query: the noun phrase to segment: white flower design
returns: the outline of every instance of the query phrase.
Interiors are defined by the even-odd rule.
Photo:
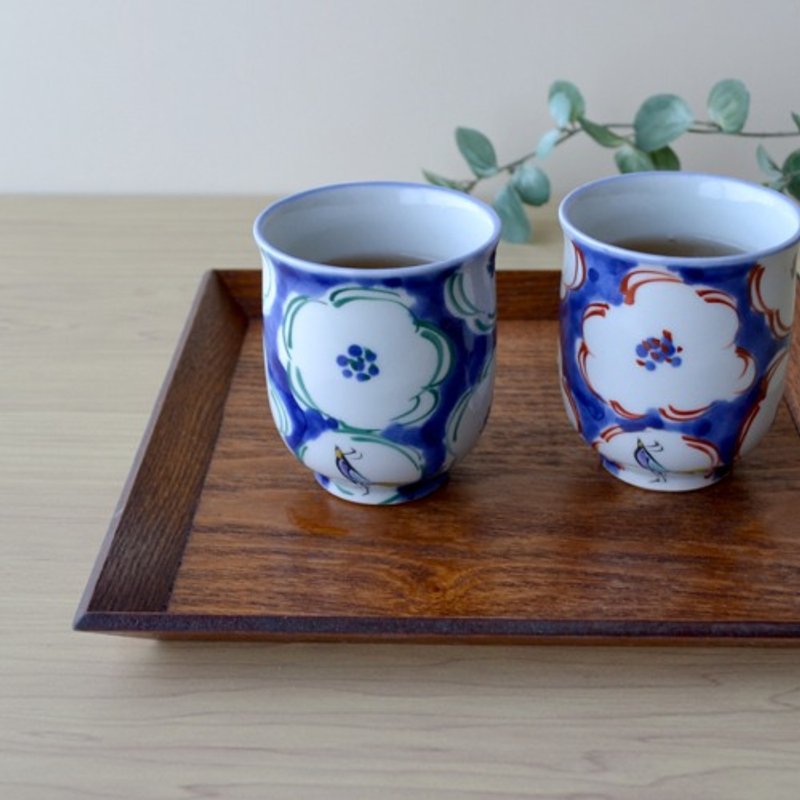
[[[605,458],[621,470],[629,472],[627,479],[631,482],[641,483],[666,484],[670,482],[671,476],[685,478],[691,476],[696,480],[713,482],[715,469],[722,465],[720,454],[716,446],[710,441],[678,432],[646,428],[640,431],[626,432],[617,424],[602,431],[592,445]]]
[[[604,302],[590,303],[583,313],[582,336],[576,343],[576,356],[580,370],[589,388],[621,417],[636,420],[655,408],[665,419],[680,421],[696,418],[706,412],[714,401],[733,399],[751,386],[755,377],[755,361],[751,354],[735,344],[740,322],[735,298],[720,290],[684,283],[678,275],[658,268],[640,268],[627,273],[621,284],[622,304],[614,306]]]
[[[393,487],[415,483],[421,479],[423,473],[424,459],[421,453],[414,448],[400,445],[372,434],[335,431],[328,430],[303,446],[298,454],[303,463],[311,469],[342,485],[347,486],[356,494],[369,495],[372,485],[388,485]]]
[[[267,385],[268,399],[271,412],[279,433],[285,439],[291,435],[293,427],[291,416],[285,405],[280,393],[276,391],[268,381]]]
[[[785,254],[780,254],[753,266],[748,277],[752,307],[764,315],[774,335],[778,338],[783,338],[789,335],[794,311],[795,294],[794,290],[794,278],[795,268],[794,259],[787,258]]]
[[[409,309],[409,301],[401,292],[382,288],[364,288],[355,286],[334,290],[324,297],[316,299],[296,295],[287,301],[279,346],[279,357],[289,376],[294,396],[301,405],[318,410],[352,428],[362,430],[381,430],[396,422],[406,425],[420,424],[433,412],[438,402],[438,388],[450,372],[453,349],[444,334],[431,324],[416,319]]]
[[[569,421],[572,426],[578,433],[582,433],[582,427],[576,403],[573,395],[566,379],[562,373],[560,383],[562,399],[567,416]]]
[[[777,412],[782,396],[789,363],[789,348],[787,347],[777,353],[770,363],[761,381],[759,397],[744,422],[738,436],[737,443],[737,457],[741,457],[754,448],[757,443],[762,439],[771,425]]]
[[[580,288],[586,280],[587,272],[585,257],[581,249],[575,243],[568,239],[565,239],[564,246],[564,254],[560,287],[560,296],[562,300],[569,291],[576,290]]]
[[[492,400],[495,370],[495,361],[494,354],[490,354],[484,365],[477,383],[463,394],[449,416],[446,428],[446,443],[448,452],[447,467],[468,453],[477,441],[488,418]]]
[[[496,296],[493,270],[484,262],[476,262],[458,269],[448,278],[445,287],[445,300],[448,311],[455,316],[464,320],[475,333],[484,334],[494,329],[496,314]]]
[[[563,362],[560,344],[557,349],[557,369],[560,380],[560,387],[563,404],[569,421],[573,428],[580,434],[582,431],[582,426],[577,406],[575,399],[563,370]]]
[[[262,269],[262,312],[265,317],[269,313],[275,297],[276,289],[275,268],[270,259],[262,251],[261,255],[263,268]]]

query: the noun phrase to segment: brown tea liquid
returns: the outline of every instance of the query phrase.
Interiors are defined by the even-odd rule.
[[[402,267],[416,266],[428,263],[435,259],[421,258],[405,254],[387,253],[379,253],[377,254],[356,255],[348,257],[341,257],[324,261],[329,266],[362,269],[390,269]]]
[[[710,258],[740,254],[744,252],[741,248],[716,240],[699,237],[682,236],[678,237],[654,236],[639,236],[621,239],[613,242],[615,246],[641,253],[671,257],[683,257]]]

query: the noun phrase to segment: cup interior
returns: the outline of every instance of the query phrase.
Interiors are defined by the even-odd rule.
[[[344,258],[383,255],[409,256],[416,262],[426,263],[468,258],[499,236],[499,221],[495,213],[482,202],[462,193],[422,184],[382,183],[360,183],[326,186],[287,198],[266,209],[256,221],[254,231],[258,243],[267,250],[272,249],[291,259],[322,264]]]
[[[576,240],[584,239],[595,245],[610,245],[622,239],[655,236],[715,240],[752,255],[778,251],[790,246],[800,238],[800,214],[796,204],[776,191],[743,181],[722,176],[678,172],[632,173],[601,180],[576,189],[562,201],[559,213],[561,223],[567,233]]]

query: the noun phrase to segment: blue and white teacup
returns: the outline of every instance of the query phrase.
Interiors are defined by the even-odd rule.
[[[496,306],[494,259],[501,224],[491,208],[466,194],[428,185],[384,182],[329,185],[288,197],[265,209],[254,223],[254,235],[263,259],[264,346],[269,402],[276,425],[285,444],[329,492],[348,501],[367,504],[396,504],[426,495],[442,483],[451,467],[474,447],[488,416],[493,392]]]
[[[795,294],[796,256],[800,234],[800,214],[796,202],[772,190],[723,176],[673,172],[646,172],[613,177],[581,186],[562,200],[559,217],[566,238],[561,287],[561,370],[563,395],[568,416],[583,438],[598,452],[605,467],[623,481],[648,489],[679,491],[709,486],[728,473],[736,459],[753,449],[770,427],[781,399],[788,363]]]

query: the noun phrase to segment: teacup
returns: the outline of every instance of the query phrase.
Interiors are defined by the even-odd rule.
[[[707,487],[727,474],[736,460],[752,449],[768,431],[781,399],[788,363],[795,294],[795,259],[800,238],[800,214],[796,202],[770,189],[723,176],[676,172],[644,172],[613,177],[581,186],[564,198],[558,213],[565,237],[560,310],[561,325],[560,354],[563,397],[571,423],[600,456],[605,467],[623,481],[647,489],[678,491]]]
[[[407,183],[369,182],[324,186],[283,199],[267,208],[255,221],[254,235],[263,259],[264,347],[269,403],[277,429],[286,445],[328,491],[342,499],[365,504],[394,504],[424,496],[442,484],[452,466],[473,448],[487,420],[493,391],[496,307],[494,257],[501,227],[493,209],[468,195],[435,186]]]

